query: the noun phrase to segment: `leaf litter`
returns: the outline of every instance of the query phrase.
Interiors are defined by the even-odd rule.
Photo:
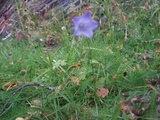
[[[106,88],[101,86],[101,88],[100,86],[97,90],[97,95],[102,98],[104,98],[108,96],[109,92],[110,91]]]
[[[150,79],[146,79],[146,83],[147,83],[149,84],[145,86],[149,88],[152,89],[148,91],[147,94],[143,95],[144,94],[139,94],[132,97],[130,97],[131,95],[127,92],[122,93],[122,96],[126,97],[124,98],[126,99],[130,99],[128,100],[123,100],[117,104],[121,104],[121,111],[126,114],[129,115],[131,115],[132,119],[136,119],[141,116],[145,114],[144,113],[151,107],[151,93],[154,92],[156,96],[156,99],[155,104],[157,104],[157,118],[159,118],[160,116],[160,94],[158,90],[155,88],[158,87],[159,89],[160,83],[160,79],[157,79],[154,78]]]

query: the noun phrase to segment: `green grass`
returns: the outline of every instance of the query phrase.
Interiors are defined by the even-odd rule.
[[[61,27],[65,25],[67,29],[69,27],[65,21],[61,22],[58,22],[57,27],[51,26],[50,30],[53,31],[54,37],[59,37],[55,39],[61,40],[61,45],[44,51],[44,43],[36,42],[31,38],[23,42],[17,40],[13,38],[12,41],[4,41],[0,42],[0,88],[4,90],[0,90],[0,109],[11,95],[12,91],[24,84],[31,82],[41,83],[48,86],[56,87],[61,86],[61,89],[51,92],[43,88],[30,86],[23,89],[16,94],[9,103],[4,114],[0,118],[2,120],[14,120],[18,117],[22,117],[24,118],[28,117],[32,120],[91,120],[104,120],[129,119],[131,116],[119,111],[121,106],[117,106],[118,103],[123,100],[128,100],[139,94],[145,95],[151,88],[146,87],[146,78],[160,78],[160,53],[154,52],[159,49],[160,45],[160,14],[155,10],[160,9],[157,5],[155,9],[145,10],[141,8],[136,9],[136,16],[131,13],[127,16],[127,21],[123,24],[119,24],[120,20],[119,15],[110,13],[108,9],[103,12],[109,17],[104,29],[98,28],[95,32],[93,39],[88,39],[84,37],[74,37],[71,30],[61,31]],[[150,109],[145,112],[140,118],[145,119],[156,119],[156,102],[155,91],[153,90],[151,94]],[[97,95],[97,89],[101,86],[103,86],[109,90],[109,95],[103,99]],[[5,84],[9,82],[18,82],[17,86],[12,88],[7,92]],[[29,103],[33,105],[32,100],[37,100],[41,101],[42,106],[32,107]],[[79,85],[71,81],[71,76],[76,76],[80,81]],[[73,68],[67,69],[70,67],[77,64],[80,60],[82,63],[82,67]],[[122,93],[127,91],[131,95],[127,98],[122,97]],[[105,2],[106,8],[111,8],[113,4]],[[142,57],[149,56],[149,61],[144,61]],[[114,21],[112,17],[115,17],[117,21]],[[127,38],[125,41],[125,34],[127,34]],[[82,39],[81,43],[78,42],[79,39]],[[36,113],[31,115],[29,112]],[[145,51],[149,51],[146,54]],[[38,40],[42,37],[39,37]]]

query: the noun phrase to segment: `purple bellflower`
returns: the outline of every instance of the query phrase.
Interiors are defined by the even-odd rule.
[[[82,16],[78,17],[74,17],[73,19],[74,29],[75,30],[74,35],[77,36],[85,36],[89,38],[92,38],[93,36],[93,30],[97,28],[99,25],[99,23],[97,21],[93,20],[90,12],[88,12],[84,13]]]

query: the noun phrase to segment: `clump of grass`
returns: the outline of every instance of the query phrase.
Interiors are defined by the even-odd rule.
[[[105,1],[104,13],[109,17],[107,24],[95,31],[95,35],[93,39],[89,40],[85,38],[78,38],[68,33],[68,30],[64,31],[60,31],[60,30],[64,23],[59,21],[57,26],[51,26],[49,31],[55,33],[62,42],[61,46],[58,46],[53,49],[45,49],[43,44],[36,43],[34,44],[22,42],[16,40],[1,42],[0,45],[0,74],[1,84],[0,107],[4,106],[3,105],[10,96],[13,90],[23,84],[31,82],[36,82],[51,86],[57,87],[56,91],[50,92],[45,89],[37,87],[28,87],[20,91],[9,103],[5,112],[1,117],[2,120],[11,119],[15,119],[19,117],[34,119],[50,119],[48,120],[57,119],[129,119],[129,115],[120,112],[120,106],[117,108],[117,104],[124,99],[121,93],[128,91],[131,95],[127,100],[139,94],[145,95],[150,89],[153,90],[151,98],[151,108],[142,117],[142,119],[150,118],[153,119],[157,117],[155,114],[156,108],[155,99],[155,92],[153,89],[146,87],[146,78],[154,78],[159,77],[160,69],[159,61],[160,59],[159,53],[154,52],[159,49],[159,23],[158,12],[148,6],[144,9],[140,8],[130,13],[130,17],[126,15],[121,4],[117,10],[122,10],[123,14],[113,14],[111,10],[113,7],[113,3]],[[97,90],[102,86],[109,90],[109,95],[102,99],[97,93]],[[14,82],[18,85],[9,87],[5,84],[9,82]],[[37,106],[31,101],[38,100],[42,104]],[[78,39],[83,39],[81,43],[78,42]],[[156,9],[160,9],[157,5]],[[136,12],[136,16],[134,16],[134,12]],[[38,40],[41,38],[39,35]],[[124,16],[126,20],[124,22]],[[29,40],[34,38],[28,38]],[[79,62],[81,64],[77,66]]]

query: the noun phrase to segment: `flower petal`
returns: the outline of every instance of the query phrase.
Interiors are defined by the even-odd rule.
[[[74,35],[75,33],[75,36],[85,36],[89,38],[92,38],[93,36],[93,31],[92,30],[84,31],[77,31],[79,30],[75,31]]]
[[[95,29],[99,26],[99,23],[97,21],[93,20],[91,21],[90,22],[90,29],[94,30]]]
[[[93,20],[90,12],[88,12],[84,13],[81,17],[75,17],[73,18],[74,28],[75,32],[74,33],[75,36],[85,36],[89,38],[92,38],[93,36],[93,30],[97,28],[99,25],[99,23],[97,21]]]
[[[74,17],[72,20],[75,26],[76,25],[77,25],[81,18],[79,17]]]
[[[92,17],[90,12],[87,12],[83,14],[82,17],[82,18],[87,19],[91,19],[91,17]]]

